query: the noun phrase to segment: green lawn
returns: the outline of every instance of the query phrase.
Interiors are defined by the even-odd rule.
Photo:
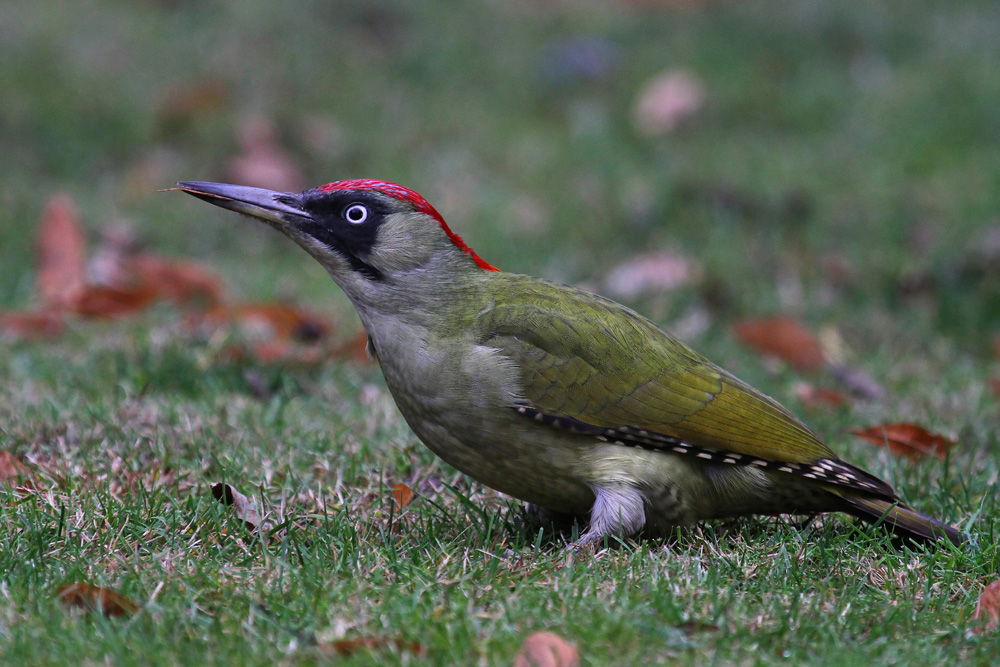
[[[1000,396],[989,383],[1000,375],[1000,10],[993,2],[930,3],[704,2],[680,9],[655,8],[656,2],[334,3],[213,2],[108,0],[92,3],[9,3],[0,12],[0,310],[25,309],[34,299],[36,220],[53,192],[67,191],[79,206],[92,248],[104,229],[127,223],[152,253],[197,261],[221,275],[232,301],[290,301],[328,315],[345,339],[360,328],[348,302],[316,264],[283,237],[177,193],[158,193],[178,180],[225,180],[246,117],[267,117],[310,184],[363,176],[398,181],[423,193],[483,258],[502,268],[601,289],[610,270],[641,251],[668,249],[698,260],[702,277],[675,290],[637,296],[628,303],[686,339],[693,347],[801,414],[843,457],[885,478],[916,508],[968,529],[975,542],[966,549],[911,550],[841,515],[701,524],[666,543],[631,543],[592,554],[568,553],[564,540],[523,527],[518,504],[472,482],[430,455],[403,424],[375,366],[343,358],[322,365],[226,358],[218,341],[185,327],[186,311],[167,305],[112,322],[76,319],[56,339],[0,338],[0,448],[27,466],[30,490],[0,481],[0,662],[11,664],[309,664],[313,663],[510,664],[527,634],[547,628],[576,644],[584,664],[992,664],[1000,648],[997,631],[975,632],[972,615],[984,586],[1000,577]],[[734,339],[733,323],[780,312],[839,340],[844,361],[880,383],[886,397],[809,410],[795,391],[802,382],[844,390],[834,379],[768,363]],[[672,133],[647,137],[632,125],[636,98],[647,80],[675,67],[693,73],[706,88],[705,106]],[[894,421],[918,423],[958,440],[946,461],[897,459],[849,435],[848,429]],[[61,605],[56,590],[75,581],[110,587],[142,607],[129,618],[110,618]],[[258,499],[274,530],[254,537],[210,491],[221,480]],[[391,486],[403,481],[418,494],[405,510],[393,506]],[[338,656],[341,639],[373,639],[376,648]]]

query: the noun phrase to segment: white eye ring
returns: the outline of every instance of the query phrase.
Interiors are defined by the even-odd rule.
[[[344,210],[343,217],[350,223],[354,225],[359,225],[364,223],[367,219],[369,215],[369,211],[367,207],[361,204],[353,204]]]

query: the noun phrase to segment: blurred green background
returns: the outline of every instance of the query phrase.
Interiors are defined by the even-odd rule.
[[[639,250],[671,248],[701,261],[706,273],[697,288],[637,304],[667,324],[706,302],[714,323],[766,312],[796,312],[812,322],[856,323],[861,331],[893,318],[900,334],[938,332],[960,340],[972,355],[986,354],[1000,327],[1000,70],[1000,8],[994,2],[489,2],[211,2],[109,2],[5,4],[0,13],[0,189],[0,304],[11,307],[31,300],[32,227],[47,196],[68,190],[82,209],[89,234],[126,219],[156,252],[200,258],[221,268],[234,290],[267,297],[271,291],[342,303],[300,251],[179,195],[155,192],[182,179],[228,181],[248,123],[265,123],[308,187],[343,178],[372,177],[400,182],[423,193],[486,259],[505,269],[598,286],[601,276]],[[658,134],[638,130],[634,113],[645,85],[665,72],[681,70],[701,84],[704,102],[675,128]]]
[[[0,2],[0,311],[30,309],[35,299],[35,227],[49,196],[64,191],[77,203],[92,253],[108,230],[129,226],[148,252],[202,262],[224,278],[229,302],[281,299],[334,315],[343,337],[359,327],[348,302],[313,260],[273,231],[167,189],[179,180],[225,181],[282,189],[351,178],[391,179],[421,192],[483,258],[499,267],[590,287],[626,302],[806,418],[844,457],[887,479],[918,509],[969,528],[979,545],[966,553],[901,551],[842,519],[709,522],[676,542],[628,547],[573,561],[554,543],[512,528],[508,501],[455,473],[416,441],[394,409],[376,368],[348,360],[299,365],[223,358],[228,334],[205,341],[170,304],[118,322],[73,320],[60,338],[0,340],[0,445],[6,461],[28,461],[38,493],[1,486],[0,655],[14,663],[313,664],[316,638],[400,636],[423,643],[436,664],[508,663],[528,631],[552,627],[572,639],[590,662],[760,664],[771,659],[799,664],[945,664],[982,659],[996,651],[966,629],[979,592],[997,573],[1000,336],[1000,2],[867,2],[662,0],[322,2],[140,0]],[[802,374],[736,344],[732,324],[779,312],[793,317],[837,346],[840,360],[884,389],[883,397],[812,409],[797,390],[805,382],[845,389],[830,374]],[[271,542],[227,538],[241,529],[207,490],[223,478],[308,522]],[[850,428],[894,421],[916,422],[959,441],[947,461],[908,462],[846,435]],[[64,613],[52,591],[74,580],[110,585],[147,608],[121,624]],[[611,278],[649,252],[669,253],[659,272],[679,274],[675,286],[625,291]],[[403,479],[421,495],[402,516],[394,514],[388,485]]]

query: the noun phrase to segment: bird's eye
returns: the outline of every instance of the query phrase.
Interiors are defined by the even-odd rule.
[[[359,225],[365,222],[369,215],[369,211],[367,207],[361,204],[352,204],[344,210],[343,216],[350,224]]]

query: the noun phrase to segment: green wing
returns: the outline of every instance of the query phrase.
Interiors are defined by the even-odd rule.
[[[496,303],[481,316],[483,343],[499,349],[520,368],[524,397],[532,411],[554,418],[567,418],[598,428],[643,430],[675,438],[696,446],[721,450],[768,461],[808,463],[837,457],[818,437],[779,404],[713,364],[632,311],[619,304],[574,288],[541,282],[525,282],[507,292],[515,295],[514,300]]]

